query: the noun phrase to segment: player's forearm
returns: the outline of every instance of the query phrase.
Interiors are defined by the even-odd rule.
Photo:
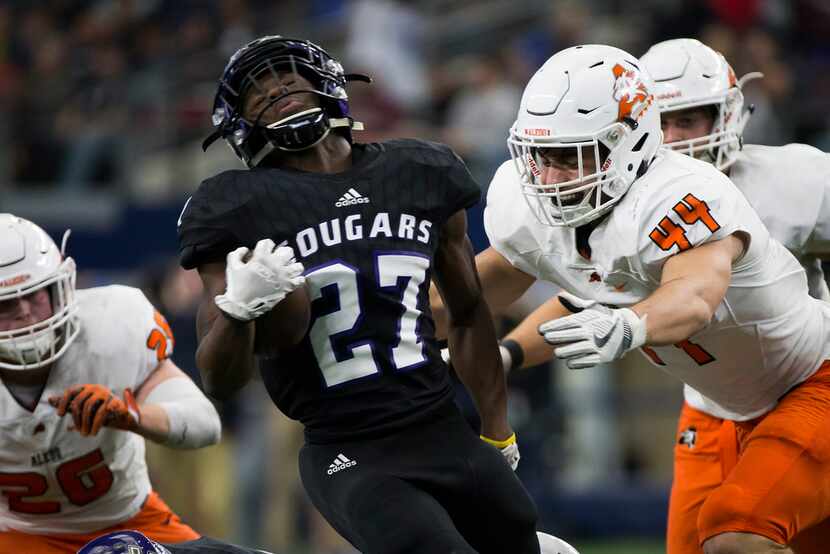
[[[491,247],[475,256],[475,263],[482,295],[492,314],[500,314],[515,301],[535,282],[534,278],[514,267],[502,256]],[[430,290],[430,301],[435,327],[435,335],[439,340],[447,337],[449,313],[446,305],[436,287],[432,286]]]
[[[167,439],[170,429],[168,417],[166,411],[160,406],[153,404],[142,404],[140,407],[141,416],[138,426],[134,431],[147,439],[157,443],[163,444]]]
[[[246,384],[252,377],[255,364],[253,353],[255,332],[253,322],[242,322],[234,321],[223,315],[218,315],[211,324],[210,329],[201,339],[196,355],[196,363],[199,368],[205,390],[209,396],[219,399],[227,398],[234,392]]]
[[[146,401],[140,407],[139,433],[160,444],[174,448],[188,449],[199,448],[217,443],[221,436],[221,423],[218,413],[213,405],[190,378],[183,376],[167,379],[159,383],[147,394]]]
[[[631,308],[641,319],[646,318],[646,344],[655,346],[670,345],[687,339],[707,326],[711,320],[717,307],[723,299],[730,284],[732,263],[741,256],[745,249],[746,240],[737,235],[731,235],[726,238],[696,247],[672,257],[664,264],[661,284],[653,294]]]
[[[657,346],[668,345],[683,341],[704,328],[710,322],[714,312],[712,307],[704,298],[705,284],[697,279],[682,278],[662,284],[650,297],[630,308],[642,319],[646,317],[646,344]]]
[[[435,285],[431,284],[429,292],[430,307],[435,327],[435,336],[438,340],[447,338],[448,328],[448,315],[446,307]]]
[[[512,432],[507,424],[507,396],[505,379],[491,314],[484,300],[480,300],[459,318],[451,318],[449,329],[449,347],[455,369],[459,377],[470,392],[477,407],[482,423],[481,433],[486,436],[498,440],[506,439]]]
[[[570,314],[555,297],[542,305],[529,315],[515,328],[505,336],[503,340],[513,340],[518,344],[523,353],[522,367],[530,367],[550,361],[554,356],[553,352],[554,348],[546,343],[543,337],[538,331],[539,325],[551,320]],[[514,365],[511,369],[520,369]]]

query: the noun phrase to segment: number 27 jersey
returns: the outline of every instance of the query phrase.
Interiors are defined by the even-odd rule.
[[[251,248],[263,237],[291,246],[303,265],[312,303],[310,328],[304,340],[294,349],[275,358],[258,359],[264,383],[276,405],[288,416],[303,422],[309,442],[327,442],[382,433],[418,420],[452,399],[452,387],[435,342],[428,297],[433,258],[445,222],[452,214],[477,202],[481,191],[459,158],[446,146],[414,140],[398,140],[374,144],[354,144],[354,167],[340,174],[322,174],[270,168],[226,172],[202,183],[183,211],[179,232],[181,263],[187,268],[225,259],[226,253],[240,246]]]

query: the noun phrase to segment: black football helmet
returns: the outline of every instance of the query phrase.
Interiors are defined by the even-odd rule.
[[[362,130],[362,124],[351,118],[345,86],[349,81],[371,82],[370,77],[359,74],[345,74],[341,64],[319,46],[308,41],[273,35],[259,38],[245,45],[232,55],[223,72],[215,97],[212,119],[215,130],[202,144],[205,151],[217,138],[224,138],[239,158],[250,168],[256,167],[272,150],[295,151],[307,149],[322,141],[332,129],[339,131],[351,142],[351,130]],[[287,69],[296,72],[312,83],[315,89],[292,91],[269,100],[261,110],[253,122],[243,117],[242,106],[245,95],[251,86],[257,86],[257,79],[269,72],[273,74]],[[320,98],[320,107],[303,111],[272,123],[260,122],[261,116],[275,103],[289,95],[312,92]]]

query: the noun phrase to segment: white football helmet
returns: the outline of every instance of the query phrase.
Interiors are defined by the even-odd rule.
[[[559,538],[545,533],[537,532],[537,536],[539,541],[540,549],[541,554],[580,554],[576,549],[566,542]]]
[[[640,59],[656,84],[655,95],[661,112],[677,111],[700,106],[714,106],[716,113],[711,133],[699,138],[672,142],[665,145],[669,148],[714,164],[719,169],[724,170],[733,164],[742,146],[742,133],[752,113],[752,107],[744,108],[744,99],[741,87],[748,80],[763,76],[759,73],[751,73],[737,80],[733,70],[722,54],[694,39],[683,38],[664,41],[653,45]]]
[[[554,55],[534,74],[525,89],[516,121],[510,130],[508,146],[520,177],[522,189],[531,209],[541,223],[553,226],[580,226],[605,214],[620,200],[635,180],[646,171],[662,141],[658,108],[654,104],[651,81],[636,58],[622,50],[604,45],[584,45],[566,49]],[[579,177],[563,182],[543,182],[544,150],[565,148],[575,150]],[[586,148],[594,162],[595,171],[586,174],[583,157]]]
[[[16,370],[28,370],[45,366],[57,360],[76,338],[80,329],[75,296],[76,268],[72,258],[65,258],[54,242],[40,227],[29,221],[10,214],[0,214],[0,302],[22,297],[49,286],[53,312],[46,320],[20,328],[0,332],[0,368]]]

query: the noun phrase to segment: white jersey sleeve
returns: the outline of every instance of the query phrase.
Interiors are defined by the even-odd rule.
[[[830,255],[830,155],[812,148],[815,164],[814,168],[817,194],[815,199],[818,209],[816,223],[807,243],[806,251],[813,255],[824,256]]]
[[[5,386],[0,388],[0,491],[0,527],[36,534],[92,532],[127,520],[137,513],[151,489],[144,454],[144,438],[134,433],[106,427],[95,436],[84,437],[72,429],[71,417],[60,417],[48,401],[49,396],[58,396],[73,385],[97,382],[121,397],[125,388],[139,388],[160,361],[171,353],[173,339],[169,327],[139,290],[121,285],[77,290],[80,332],[76,340],[52,368],[46,387],[33,411],[20,406]]]
[[[106,383],[114,373],[120,376],[119,382],[135,390],[139,388],[161,361],[169,357],[173,353],[174,339],[172,331],[165,319],[153,306],[139,289],[117,285],[79,291],[79,296],[84,300],[81,310],[86,337],[95,337],[98,342],[94,347],[98,354],[120,362],[117,367],[104,368],[96,366],[87,371],[85,382]],[[70,350],[67,354],[68,361],[75,362],[80,352]]]
[[[766,240],[766,233],[745,198],[728,179],[719,172],[706,171],[682,175],[660,186],[641,191],[639,201],[640,206],[636,211],[638,234],[638,257],[646,273],[659,281],[663,265],[670,257],[706,243],[722,239],[739,231],[752,242],[754,234],[761,232],[762,240]]]
[[[510,262],[513,266],[534,277],[540,278],[539,259],[543,256],[538,235],[540,228],[523,195],[519,183],[519,176],[512,161],[508,160],[498,168],[489,186],[484,216],[484,226],[491,246]]]
[[[815,298],[830,300],[830,292],[825,281],[820,258],[830,255],[830,156],[815,148],[801,144],[789,144],[784,146],[745,145],[730,169],[729,176],[756,211],[773,238],[785,246],[798,260],[806,272],[810,294]]]
[[[797,256],[830,253],[830,156],[815,148],[801,144],[790,144],[783,146],[744,145],[728,175],[758,213],[772,236]]]

